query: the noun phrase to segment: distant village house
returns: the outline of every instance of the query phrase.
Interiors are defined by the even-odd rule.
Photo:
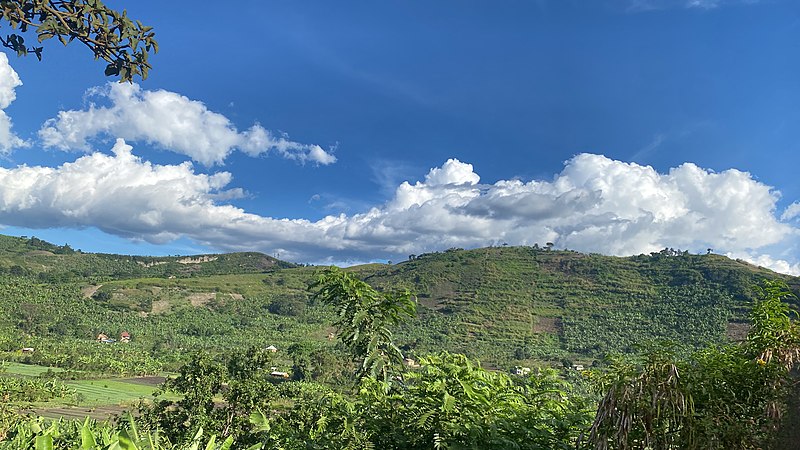
[[[513,373],[513,374],[521,376],[525,376],[530,374],[532,370],[528,367],[522,367],[518,366],[514,368]]]
[[[117,341],[115,339],[109,338],[106,334],[102,333],[99,333],[97,337],[97,342],[100,343],[109,344],[114,343]]]
[[[265,348],[265,350],[269,352],[273,352],[273,353],[277,352],[278,349],[273,345],[271,345]]]
[[[121,333],[120,338],[120,342],[125,343],[129,343],[131,339],[131,335],[126,331],[125,331]]]
[[[404,363],[407,367],[414,368],[419,368],[420,366],[414,359],[410,358],[406,357],[408,358],[404,358]]]

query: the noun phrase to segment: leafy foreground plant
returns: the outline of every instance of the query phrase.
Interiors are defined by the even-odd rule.
[[[766,281],[760,289],[760,299],[755,302],[751,313],[752,325],[745,344],[705,348],[687,358],[680,358],[665,348],[652,351],[640,361],[615,361],[610,371],[600,383],[605,392],[590,431],[589,440],[596,449],[728,449],[769,448],[786,404],[792,369],[797,365],[800,348],[800,332],[792,317],[798,314],[783,301],[792,296],[785,284]]]
[[[194,436],[182,443],[172,444],[158,433],[140,432],[133,419],[129,417],[127,424],[120,429],[116,429],[107,423],[99,423],[87,418],[84,422],[60,420],[47,423],[41,418],[31,418],[16,422],[15,426],[4,430],[0,440],[0,449],[19,450],[31,449],[40,450],[65,449],[100,450],[230,450],[234,442],[232,437],[218,443],[216,436],[205,437],[202,429],[198,430]],[[262,449],[262,445],[252,446],[251,450]]]
[[[590,423],[591,406],[586,396],[558,377],[556,371],[542,371],[524,379],[484,369],[463,355],[445,353],[421,358],[419,369],[403,368],[401,351],[392,342],[392,326],[414,313],[408,293],[392,294],[380,293],[345,272],[335,270],[324,273],[317,285],[319,298],[335,307],[339,318],[336,323],[340,337],[358,366],[352,393],[342,393],[320,384],[305,382],[284,382],[274,386],[266,380],[257,380],[268,364],[255,349],[243,356],[235,355],[227,365],[199,356],[184,368],[176,379],[165,384],[165,388],[183,395],[183,399],[176,402],[163,401],[144,411],[142,419],[150,430],[158,430],[175,442],[184,442],[200,429],[218,430],[223,438],[233,437],[237,448],[253,445],[284,449],[352,449],[371,448],[394,449],[470,448],[481,449],[547,449],[571,448],[582,430]]]
[[[365,377],[361,382],[357,394],[351,399],[318,385],[300,384],[299,392],[290,393],[296,404],[289,412],[271,418],[269,440],[270,448],[303,449],[307,448],[454,449],[572,449],[578,436],[589,425],[592,409],[587,397],[559,378],[555,370],[546,370],[523,379],[484,369],[463,355],[442,353],[420,359],[421,367],[386,382]]]
[[[392,327],[415,315],[416,306],[409,291],[393,292],[378,292],[365,282],[342,270],[332,267],[319,276],[317,282],[311,287],[318,289],[314,297],[335,308],[337,319],[333,325],[338,329],[340,341],[351,351],[352,355],[359,363],[359,368],[356,374],[357,378],[368,377],[379,378],[384,381],[389,379],[392,369],[403,362],[403,354],[393,341]]]

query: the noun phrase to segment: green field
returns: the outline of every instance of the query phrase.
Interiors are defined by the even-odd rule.
[[[8,374],[33,377],[38,376],[49,371],[54,372],[63,372],[64,369],[56,367],[48,367],[31,364],[25,364],[8,361],[0,362],[0,374],[4,373]]]
[[[65,381],[62,383],[75,392],[70,397],[56,398],[48,401],[22,402],[16,406],[43,416],[53,418],[64,417],[79,418],[87,416],[97,419],[104,420],[114,415],[118,415],[136,404],[141,400],[153,400],[153,394],[163,381],[164,377],[140,377],[136,378],[120,378],[82,379]],[[62,369],[7,361],[1,363],[4,370],[3,375],[29,379],[41,379],[41,375],[51,372],[56,373],[65,371]],[[167,394],[160,398],[176,399],[176,396]],[[79,376],[79,373],[72,373],[71,376]]]
[[[65,383],[69,386],[75,389],[80,399],[80,404],[88,406],[118,405],[123,406],[130,405],[140,399],[152,399],[152,395],[158,385],[151,385],[132,382],[119,379],[102,379],[100,380],[79,380]]]

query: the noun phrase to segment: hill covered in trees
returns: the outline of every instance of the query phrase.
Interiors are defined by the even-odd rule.
[[[641,344],[656,340],[671,340],[692,348],[708,343],[742,339],[747,331],[747,312],[754,295],[753,287],[765,279],[784,280],[797,292],[799,280],[714,254],[694,255],[672,250],[626,258],[526,247],[495,247],[470,250],[457,249],[415,256],[399,264],[369,264],[346,269],[380,290],[407,289],[417,297],[417,316],[398,329],[397,342],[410,355],[445,349],[477,358],[493,367],[539,364],[589,363],[613,352],[632,352]],[[147,346],[156,358],[155,348],[177,360],[184,350],[204,348],[220,351],[253,343],[286,347],[298,343],[327,347],[332,312],[312,299],[309,287],[323,268],[298,266],[258,253],[156,257],[85,253],[37,239],[0,236],[0,274],[5,274],[0,301],[7,314],[2,322],[7,351],[24,344],[93,340],[98,333],[132,332],[138,345]]]
[[[177,277],[251,273],[257,273],[298,266],[257,252],[163,257],[121,255],[114,254],[86,253],[74,249],[68,244],[59,246],[37,238],[17,237],[0,235],[0,273],[7,273],[18,276],[25,275],[35,278],[42,282],[73,282],[144,277]]]

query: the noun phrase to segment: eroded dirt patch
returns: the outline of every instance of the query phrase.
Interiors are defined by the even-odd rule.
[[[190,301],[191,305],[196,307],[203,306],[216,298],[216,293],[195,293],[188,296],[188,300]]]
[[[729,340],[738,342],[739,341],[744,341],[750,328],[750,324],[746,323],[736,322],[728,322],[726,329],[726,336]]]
[[[561,331],[561,319],[557,317],[537,317],[537,320],[533,327],[533,333],[542,333],[559,334]]]
[[[103,285],[101,284],[99,285],[90,285],[82,288],[81,291],[84,297],[87,298],[92,297]]]
[[[138,377],[122,379],[118,380],[120,381],[128,383],[144,385],[151,386],[160,386],[166,379],[166,377],[160,376],[148,376],[144,377]]]
[[[159,300],[154,300],[151,305],[151,313],[156,314],[165,312],[170,309],[170,305],[168,300],[161,299]]]

